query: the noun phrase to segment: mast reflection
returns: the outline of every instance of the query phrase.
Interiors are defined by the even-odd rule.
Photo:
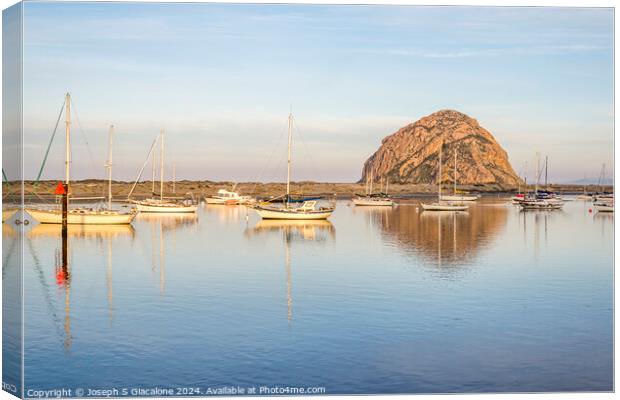
[[[72,241],[61,241],[61,245],[54,250],[54,282],[59,291],[63,294],[64,316],[62,321],[56,317],[58,314],[45,277],[45,273],[34,246],[32,242],[38,239],[51,237],[60,239],[62,235],[62,226],[57,224],[37,224],[26,232],[27,245],[33,260],[33,264],[41,285],[50,316],[59,327],[58,332],[62,337],[63,346],[66,352],[70,351],[73,341],[71,311],[71,299],[73,280],[72,262],[69,252],[69,248]],[[94,240],[103,249],[107,245],[105,268],[106,294],[108,306],[108,318],[111,323],[114,317],[113,292],[113,259],[112,255],[113,241],[122,238],[134,238],[135,234],[134,228],[130,225],[68,225],[67,239],[74,239],[79,243],[85,240]]]
[[[287,320],[292,323],[293,311],[292,280],[292,242],[309,242],[324,243],[335,240],[335,229],[331,222],[324,220],[310,220],[304,221],[282,220],[260,220],[254,227],[246,229],[245,236],[249,238],[255,238],[272,235],[281,234],[283,239],[285,254],[286,289],[287,307]]]

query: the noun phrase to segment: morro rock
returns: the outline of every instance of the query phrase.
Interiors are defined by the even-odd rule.
[[[374,182],[378,183],[380,179],[389,179],[389,183],[437,183],[439,151],[442,147],[442,174],[441,181],[445,183],[452,182],[454,178],[454,150],[457,154],[457,183],[463,185],[486,184],[494,184],[510,186],[518,184],[519,178],[509,163],[506,151],[501,148],[491,133],[479,125],[476,120],[460,112],[452,110],[440,110],[404,127],[383,139],[380,147],[364,164],[361,182],[369,178],[371,171]]]

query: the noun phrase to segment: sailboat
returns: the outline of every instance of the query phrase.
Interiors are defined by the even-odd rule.
[[[441,189],[442,171],[442,155],[443,141],[440,146],[439,155],[439,171],[437,180],[438,182],[438,201],[434,203],[428,204],[422,203],[423,209],[427,211],[464,211],[468,209],[468,206],[464,204],[457,204],[449,202],[442,201]]]
[[[107,208],[99,209],[85,208],[85,207],[69,209],[67,213],[67,224],[105,225],[120,224],[130,224],[135,217],[136,213],[134,209],[127,213],[122,213],[112,209],[112,195],[111,191],[112,169],[112,144],[113,126],[111,126],[109,136],[108,162],[106,164],[108,171],[108,204]],[[70,112],[71,98],[70,93],[65,94],[65,131],[66,141],[65,182],[69,195],[70,193],[70,174],[71,154],[70,137],[71,116]],[[26,210],[34,219],[40,223],[49,224],[62,224],[62,211],[57,209],[55,210],[47,210],[30,208]]]
[[[540,159],[538,155],[537,173],[537,177],[534,194],[529,196],[517,204],[524,210],[554,210],[561,209],[564,204],[563,200],[555,195],[555,194],[548,189],[548,158],[546,158],[545,165],[545,190],[539,190],[538,185],[542,171],[540,168]]]
[[[324,207],[317,204],[317,200],[310,200],[304,201],[301,205],[296,207],[291,205],[290,188],[291,155],[292,133],[292,113],[290,113],[288,119],[288,149],[287,172],[285,203],[281,206],[277,206],[267,203],[256,204],[253,207],[262,219],[268,219],[303,220],[319,220],[326,219],[335,211],[335,206]]]
[[[354,206],[392,206],[396,203],[387,195],[387,187],[389,184],[389,179],[386,183],[386,193],[382,193],[382,187],[379,194],[373,194],[372,192],[373,172],[371,167],[370,170],[370,185],[368,185],[368,178],[367,176],[366,188],[366,193],[364,196],[358,195],[352,199]]]
[[[152,198],[140,201],[133,201],[139,211],[146,213],[195,213],[197,209],[197,206],[192,204],[185,204],[169,201],[164,198],[163,194],[164,180],[164,131],[162,130],[158,138],[160,142],[160,191],[159,198]],[[140,177],[142,169],[128,196],[129,198]],[[150,148],[152,152],[154,147]],[[154,144],[156,144],[157,138]],[[150,157],[151,152],[149,152]]]
[[[454,178],[453,191],[453,195],[441,195],[440,199],[441,201],[462,202],[472,202],[478,200],[479,196],[474,196],[462,194],[463,193],[459,194],[457,190],[457,151],[455,147],[454,154]]]

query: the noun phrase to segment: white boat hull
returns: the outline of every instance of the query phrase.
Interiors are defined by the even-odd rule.
[[[462,205],[440,204],[436,204],[438,203],[430,204],[426,204],[422,203],[422,206],[424,210],[429,211],[465,211],[469,208],[468,207],[467,205]]]
[[[75,210],[69,210],[67,217],[67,224],[94,225],[109,225],[130,224],[135,217],[137,213],[129,213],[123,214],[115,212],[103,211]],[[38,222],[44,224],[62,224],[62,210],[44,210],[28,209],[27,212]]]
[[[193,205],[190,206],[170,203],[158,204],[152,204],[136,202],[136,206],[138,211],[146,213],[195,213],[197,210],[197,206]]]
[[[352,201],[355,206],[392,206],[395,204],[393,200],[387,199],[381,199],[375,200],[364,198],[354,198]]]
[[[255,209],[261,218],[266,219],[293,220],[325,220],[333,213],[334,209],[307,211],[297,211],[294,209],[284,209],[280,210],[257,207]]]
[[[563,208],[563,203],[557,200],[553,201],[538,200],[536,201],[526,200],[519,203],[523,210],[554,210]]]
[[[208,197],[204,199],[206,203],[212,205],[222,205],[227,204],[226,201],[227,200],[216,198],[210,198]]]
[[[442,195],[440,198],[441,201],[445,201],[466,202],[472,202],[477,201],[479,197],[475,196],[455,195]]]
[[[594,204],[594,207],[597,212],[614,212],[614,206],[610,204]]]

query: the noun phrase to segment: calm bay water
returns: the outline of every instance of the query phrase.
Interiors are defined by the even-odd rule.
[[[56,268],[60,263],[60,226],[33,225],[26,227],[24,243],[25,319],[25,389],[155,387],[284,386],[325,387],[326,393],[400,393],[538,391],[608,391],[613,389],[613,216],[588,212],[589,203],[569,202],[561,212],[522,212],[515,206],[487,199],[464,213],[423,213],[415,200],[391,209],[352,207],[341,201],[329,222],[261,222],[253,211],[244,207],[202,206],[196,216],[139,215],[132,227],[70,227],[68,276]],[[5,242],[16,234],[11,226],[2,228]]]

